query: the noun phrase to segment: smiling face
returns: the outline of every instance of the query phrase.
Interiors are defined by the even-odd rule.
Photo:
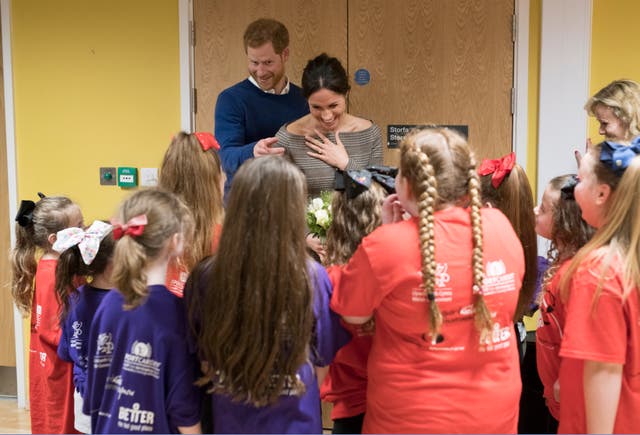
[[[594,113],[599,125],[599,134],[604,136],[608,140],[619,142],[626,141],[628,138],[629,132],[628,126],[620,119],[615,115],[613,110],[611,107],[601,104],[597,104],[594,109]]]
[[[276,53],[271,42],[268,42],[258,47],[247,47],[248,70],[250,74],[256,81],[262,90],[267,91],[273,89],[279,94],[285,85],[285,63],[288,58],[288,48],[284,49],[280,55]]]
[[[335,132],[340,125],[341,120],[346,111],[346,100],[345,95],[337,93],[325,88],[315,92],[309,96],[308,101],[310,112],[313,117],[318,122],[320,129],[326,132],[330,131]]]

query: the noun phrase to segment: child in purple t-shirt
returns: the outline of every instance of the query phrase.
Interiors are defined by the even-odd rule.
[[[263,157],[244,164],[236,174],[229,196],[224,224],[217,255],[202,262],[193,270],[185,288],[185,298],[206,381],[211,382],[213,425],[214,433],[322,433],[318,384],[339,346],[348,340],[348,335],[341,329],[338,317],[328,309],[332,287],[325,270],[307,256],[305,238],[306,181],[297,166],[279,157]]]
[[[198,362],[187,343],[187,324],[183,301],[169,292],[164,284],[169,260],[180,255],[192,232],[193,221],[187,207],[173,194],[155,188],[137,192],[124,201],[113,224],[113,237],[117,241],[114,254],[112,278],[117,291],[111,291],[104,298],[96,313],[90,329],[87,377],[85,391],[84,412],[91,415],[91,433],[200,433],[200,392],[194,384],[197,378]]]
[[[56,292],[62,305],[61,326],[62,330],[57,352],[60,358],[73,363],[74,401],[74,428],[83,433],[91,433],[90,417],[82,413],[84,390],[87,367],[87,344],[91,322],[99,305],[111,286],[110,276],[111,272],[111,259],[115,243],[111,235],[112,225],[101,221],[95,221],[86,231],[77,227],[71,227],[57,232],[56,240],[52,248],[60,254],[56,269]],[[85,278],[91,281],[76,289],[76,278]]]

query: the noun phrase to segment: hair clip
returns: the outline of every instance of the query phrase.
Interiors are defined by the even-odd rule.
[[[492,174],[492,186],[497,189],[505,178],[511,171],[515,165],[515,153],[511,152],[503,157],[496,159],[483,159],[477,170],[478,174],[481,176]]]
[[[33,212],[35,208],[35,202],[30,200],[22,200],[20,204],[19,209],[16,215],[15,220],[21,227],[27,227],[33,223]]]
[[[640,153],[640,135],[633,140],[631,145],[624,145],[613,142],[607,141],[602,142],[601,146],[600,159],[601,162],[608,167],[619,177],[621,177],[633,158]]]
[[[566,201],[569,200],[575,200],[574,191],[577,184],[578,180],[576,175],[571,175],[563,185],[560,189],[560,194],[562,199]]]
[[[196,132],[194,134],[198,140],[203,150],[206,151],[213,148],[217,151],[220,150],[220,146],[212,133],[206,132]]]
[[[52,247],[56,252],[61,253],[72,247],[77,245],[81,254],[83,261],[86,265],[90,265],[95,258],[99,249],[100,243],[112,229],[112,225],[106,223],[102,221],[96,220],[92,224],[86,231],[78,227],[67,228],[57,232],[56,240]]]
[[[37,192],[38,197],[41,199],[47,198],[46,197],[46,195],[41,192]]]
[[[146,214],[142,214],[131,218],[126,224],[121,224],[115,219],[110,220],[113,227],[113,236],[114,240],[118,240],[124,236],[128,235],[134,238],[143,234],[144,229],[148,222]]]

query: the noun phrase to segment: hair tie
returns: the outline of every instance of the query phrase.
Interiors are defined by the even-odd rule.
[[[496,159],[483,159],[477,171],[480,176],[492,174],[492,186],[497,189],[505,178],[511,171],[515,165],[515,153],[511,152],[503,157]]]
[[[15,220],[21,227],[27,227],[33,223],[33,212],[35,208],[35,202],[30,200],[22,200],[20,204],[19,209],[16,215]]]
[[[99,249],[100,243],[112,229],[112,225],[96,220],[92,224],[86,231],[78,227],[67,228],[57,232],[56,242],[53,244],[53,248],[56,252],[61,253],[72,247],[77,245],[81,254],[83,261],[86,265],[90,265],[95,258]]]
[[[603,164],[611,169],[618,177],[622,176],[634,157],[640,153],[640,135],[632,141],[631,145],[623,145],[618,143],[607,141],[601,143],[600,160]]]
[[[198,140],[203,150],[206,151],[213,148],[217,151],[220,150],[220,146],[212,133],[206,132],[196,132],[194,134]]]
[[[144,229],[148,222],[146,214],[141,214],[130,219],[127,223],[123,224],[119,223],[118,219],[112,219],[111,223],[113,226],[113,236],[114,240],[118,240],[124,236],[128,235],[134,238],[143,234]]]
[[[571,175],[563,185],[560,189],[561,198],[566,201],[569,200],[575,200],[574,192],[577,184],[578,180],[576,175]]]

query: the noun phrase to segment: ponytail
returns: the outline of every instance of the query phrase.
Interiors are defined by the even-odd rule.
[[[26,317],[30,314],[32,301],[34,290],[34,279],[37,267],[35,258],[36,246],[33,235],[33,225],[23,226],[16,224],[15,232],[16,234],[16,244],[10,255],[12,273],[11,288],[11,292],[15,303],[22,315]]]

